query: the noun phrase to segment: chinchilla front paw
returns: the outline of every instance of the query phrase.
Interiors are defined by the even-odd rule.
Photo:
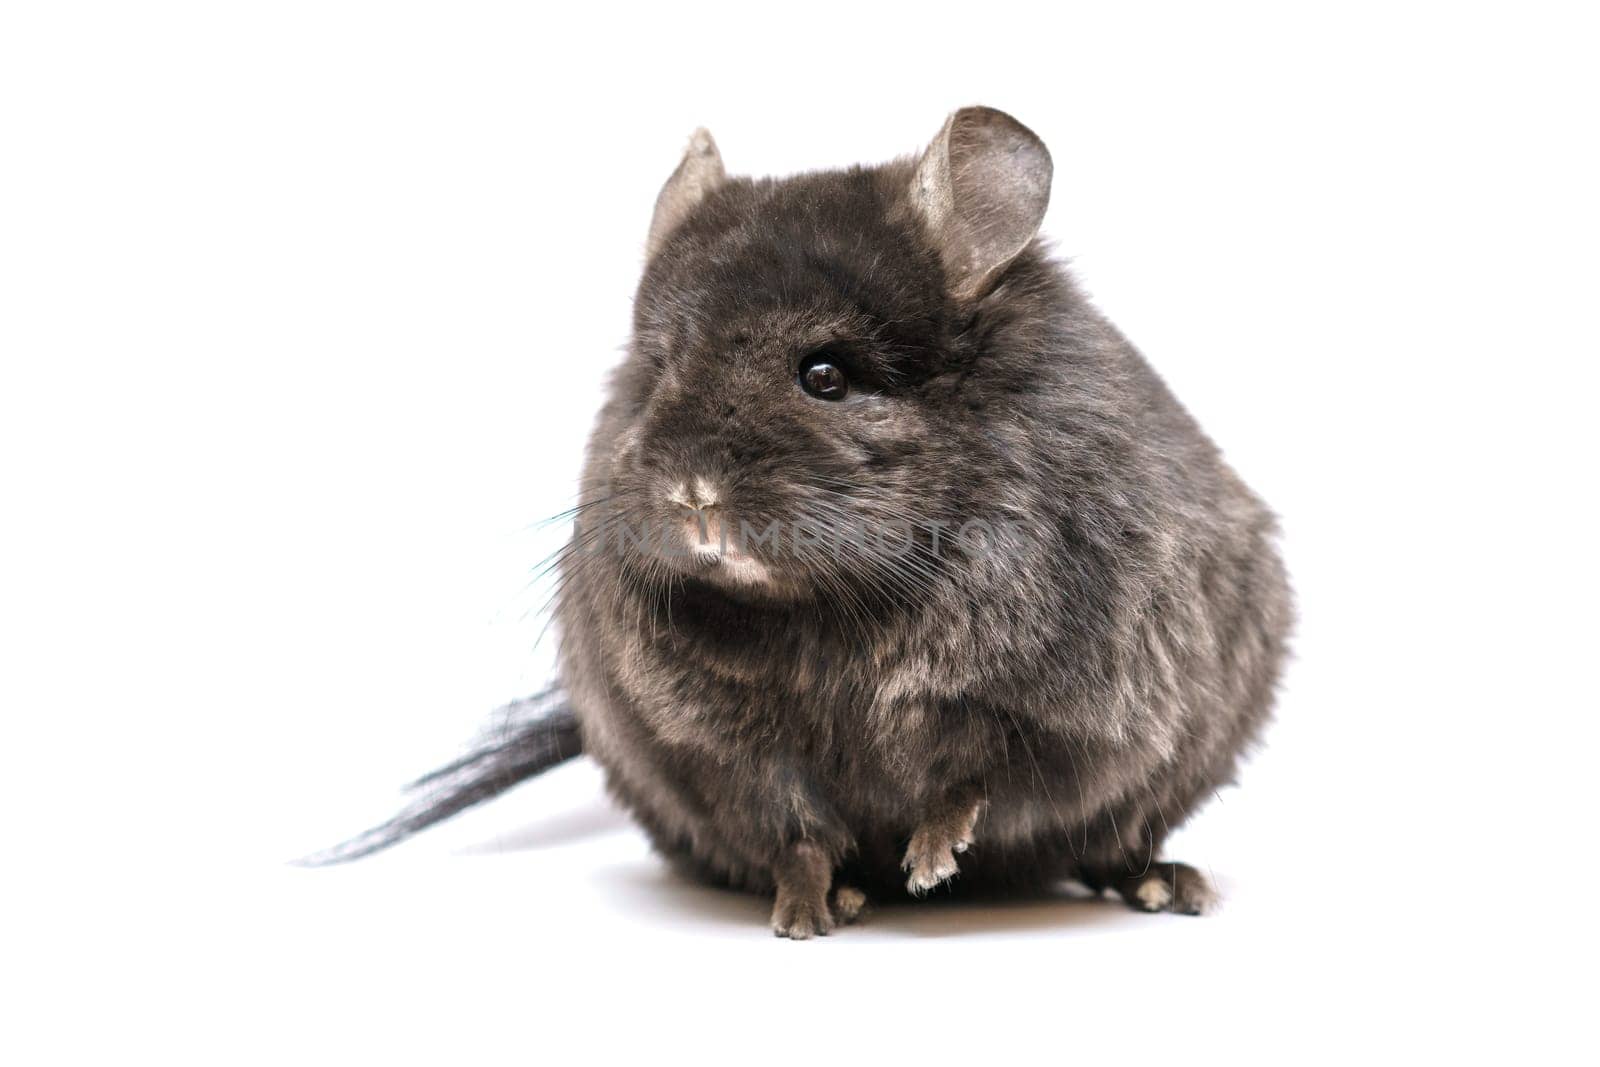
[[[930,814],[913,833],[902,862],[902,868],[908,873],[907,888],[910,893],[920,896],[956,875],[959,870],[956,855],[967,850],[973,844],[975,827],[981,808],[981,800],[962,796],[951,801]]]

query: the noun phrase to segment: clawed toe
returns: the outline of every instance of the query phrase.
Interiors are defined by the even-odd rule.
[[[1155,913],[1164,911],[1188,915],[1202,915],[1214,909],[1218,900],[1216,892],[1204,876],[1194,868],[1179,863],[1157,863],[1142,874],[1121,879],[1116,886],[1118,892],[1128,904],[1138,910]]]
[[[825,903],[817,901],[785,899],[780,898],[773,909],[772,928],[775,936],[798,940],[804,940],[816,936],[825,936],[834,928],[834,919]]]
[[[913,895],[922,895],[958,873],[959,869],[954,853],[956,849],[953,844],[939,841],[929,832],[919,830],[913,837],[904,857],[902,868],[908,873],[907,888]],[[964,851],[966,844],[962,843],[960,847]]]
[[[910,893],[920,896],[956,875],[959,869],[955,856],[968,850],[973,843],[975,826],[980,808],[979,802],[964,802],[917,828],[908,844],[901,867],[908,873],[907,888]]]
[[[847,924],[854,922],[861,916],[867,906],[867,896],[860,890],[846,885],[835,890],[833,900],[833,915],[838,923]]]

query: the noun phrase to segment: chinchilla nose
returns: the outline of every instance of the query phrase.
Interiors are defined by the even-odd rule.
[[[672,486],[667,495],[670,502],[694,511],[703,511],[717,506],[721,498],[715,484],[709,479],[699,474],[679,482]]]

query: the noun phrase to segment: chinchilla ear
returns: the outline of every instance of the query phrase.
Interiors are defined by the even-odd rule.
[[[1047,208],[1053,168],[1050,154],[1038,137],[1009,114],[987,107],[967,107],[953,113],[918,162],[911,192],[912,201],[938,244],[952,297],[965,300],[982,295],[999,274],[1036,235]]]
[[[647,243],[647,256],[655,256],[671,232],[703,198],[725,182],[726,174],[720,154],[710,132],[700,127],[691,137],[682,160],[659,193]]]

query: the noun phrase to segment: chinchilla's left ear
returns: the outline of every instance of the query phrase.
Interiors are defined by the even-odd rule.
[[[647,256],[655,256],[670,234],[703,198],[727,181],[722,159],[710,132],[701,127],[692,135],[681,162],[662,188],[658,196],[647,242]]]
[[[911,191],[912,202],[936,242],[947,273],[947,287],[954,298],[965,300],[982,295],[1004,269],[1036,235],[1048,205],[1053,168],[1049,151],[1035,134],[1005,112],[985,107],[967,107],[953,113],[918,162]]]

